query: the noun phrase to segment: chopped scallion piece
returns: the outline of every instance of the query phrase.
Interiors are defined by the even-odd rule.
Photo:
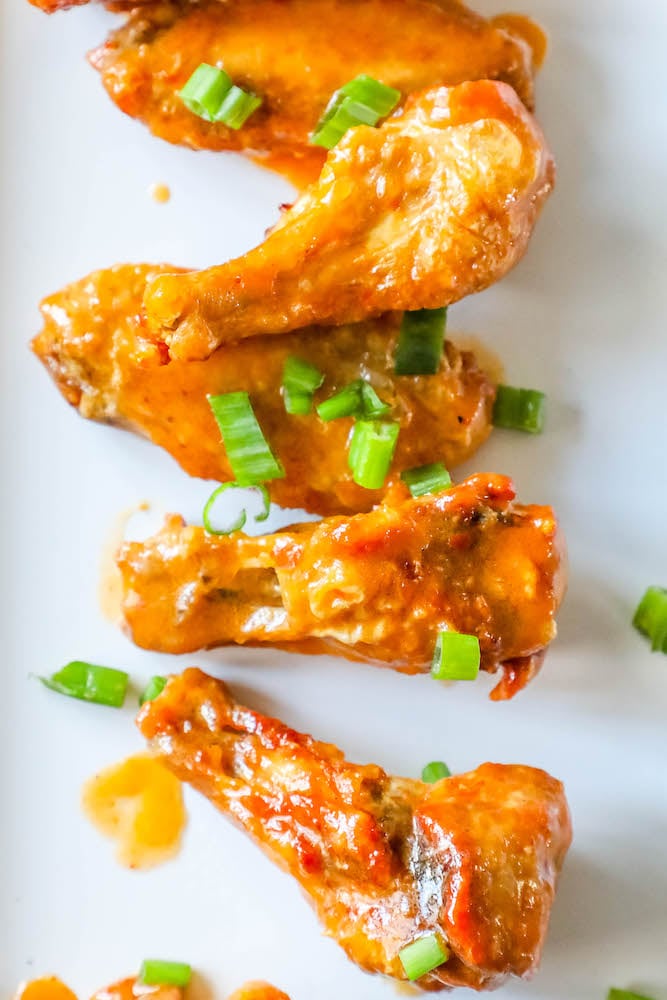
[[[380,398],[373,387],[369,382],[363,381],[361,387],[361,398],[363,414],[366,419],[375,419],[386,415],[391,411],[391,406]]]
[[[667,589],[656,586],[652,586],[647,589],[636,610],[633,619],[633,625],[641,633],[650,639],[652,650],[667,653]]]
[[[166,985],[185,987],[190,983],[192,973],[191,966],[185,963],[152,959],[145,959],[141,965],[139,980],[141,984],[153,986]]]
[[[316,389],[320,387],[324,381],[324,375],[314,365],[295,356],[289,356],[284,365],[282,382],[284,403],[286,412],[291,415],[308,415],[312,408],[313,395]]]
[[[635,992],[613,988],[608,991],[607,1000],[653,1000],[643,995],[641,995]]]
[[[432,375],[438,372],[442,358],[446,329],[447,308],[443,307],[438,309],[426,309],[406,312],[403,317],[395,352],[395,371],[397,375]]]
[[[73,698],[112,707],[123,707],[130,676],[125,672],[112,668],[95,665],[82,661],[72,661],[50,677],[40,677],[41,682],[50,689]]]
[[[492,420],[494,426],[503,428],[512,429],[534,434],[538,434],[542,432],[544,426],[545,412],[545,394],[537,390],[525,389],[500,384],[497,388]]]
[[[362,409],[362,380],[356,380],[345,387],[318,405],[316,411],[320,419],[327,422],[338,418],[361,415]]]
[[[451,772],[446,764],[440,761],[433,761],[426,765],[422,771],[422,781],[428,783],[434,783],[440,780],[451,776]]]
[[[146,687],[139,697],[139,706],[143,705],[146,701],[152,701],[160,695],[164,689],[167,683],[167,677],[156,675],[151,677]]]
[[[227,454],[238,485],[242,486],[257,485],[263,482],[277,478],[283,478],[285,474],[282,466],[273,455],[256,418],[247,391],[208,396],[208,401],[219,427]]]
[[[399,423],[390,422],[358,420],[355,424],[352,432],[348,457],[348,462],[355,483],[367,489],[379,489],[384,485],[393,457],[399,432]]]
[[[222,528],[216,528],[213,524],[211,519],[216,502],[223,493],[230,489],[248,488],[242,486],[237,482],[227,482],[215,489],[207,501],[203,511],[202,519],[205,530],[210,534],[219,535],[228,535],[240,530],[245,526],[247,518],[247,511],[243,507],[234,522],[229,526]],[[260,484],[253,484],[251,488],[259,491],[263,504],[263,511],[254,517],[255,522],[262,522],[268,518],[270,510],[270,498],[266,487]]]
[[[262,104],[262,99],[254,94],[246,91],[234,84],[228,91],[213,119],[216,122],[220,122],[235,130],[240,129],[250,116]]]
[[[392,111],[400,99],[400,91],[387,86],[367,75],[362,75],[342,86],[331,98],[311,137],[311,143],[331,150],[348,129],[362,124],[374,126]]]
[[[433,678],[440,680],[475,680],[478,674],[481,656],[478,637],[449,631],[441,631],[438,636],[433,659],[431,671]]]
[[[403,948],[399,953],[399,957],[407,977],[411,981],[417,980],[447,961],[449,957],[449,951],[437,934],[431,934],[420,938]]]
[[[232,80],[223,70],[206,63],[201,63],[190,77],[179,93],[179,97],[191,112],[208,121],[213,121],[226,95],[232,87]]]
[[[401,473],[401,479],[408,487],[414,498],[427,494],[439,492],[451,486],[451,478],[449,472],[442,463],[438,462],[407,470]]]

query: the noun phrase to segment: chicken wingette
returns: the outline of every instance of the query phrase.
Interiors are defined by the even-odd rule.
[[[565,577],[561,538],[550,507],[515,505],[513,484],[505,476],[477,475],[446,491],[413,499],[402,486],[371,512],[298,525],[275,534],[258,537],[212,535],[172,515],[160,532],[145,541],[124,543],[117,556],[122,578],[124,620],[136,645],[167,653],[183,653],[228,644],[267,644],[307,652],[331,652],[413,673],[429,669],[439,631],[448,630],[479,637],[482,670],[504,673],[491,697],[510,698],[534,676],[556,631],[555,615],[563,593]]]
[[[146,280],[169,268],[146,265],[122,265],[92,274],[44,300],[41,306],[45,324],[32,346],[65,397],[84,417],[125,427],[146,436],[167,450],[189,474],[222,482],[234,479],[206,394],[248,390],[257,417],[287,475],[267,484],[272,499],[283,506],[298,507],[323,515],[370,510],[398,478],[401,470],[442,460],[449,469],[468,458],[489,435],[495,387],[476,363],[474,355],[447,342],[438,374],[426,377],[395,376],[393,358],[401,316],[393,313],[365,323],[330,329],[324,338],[318,330],[305,330],[279,337],[254,338],[218,350],[205,362],[176,362],[162,366],[158,349],[147,341],[140,314]],[[381,398],[392,405],[392,418],[401,425],[396,452],[385,490],[368,490],[354,484],[347,460],[347,442],[353,418],[323,421],[315,413],[296,417],[286,415],[281,389],[284,365],[290,355],[312,362],[325,377],[317,402],[362,377],[371,382]]]
[[[225,265],[183,274],[157,276],[148,284],[145,301],[152,336],[167,344],[172,358],[204,359],[222,344],[261,334],[277,334],[315,324],[330,326],[360,321],[393,310],[438,308],[485,288],[502,277],[523,255],[540,208],[553,185],[554,164],[539,128],[509,85],[485,81],[423,92],[410,98],[402,111],[377,128],[362,126],[350,129],[328,156],[319,179],[304,192],[259,247]]]
[[[90,1000],[185,1000],[187,989],[174,985],[163,985],[149,986],[135,977],[128,977],[96,991]],[[15,1000],[77,1000],[76,995],[58,978],[51,976],[33,980],[21,986],[15,996]],[[290,1000],[287,995],[273,986],[263,981],[252,981],[245,984],[233,993],[227,1000]]]
[[[301,883],[326,931],[363,970],[406,980],[399,952],[418,939],[435,934],[448,953],[447,960],[417,980],[424,991],[464,985],[479,990],[494,988],[509,976],[529,976],[539,964],[559,872],[571,840],[570,818],[562,784],[541,770],[519,765],[483,764],[475,770],[430,784],[386,774],[379,766],[350,764],[336,747],[319,742],[236,702],[224,683],[193,668],[170,680],[160,697],[144,705],[137,723],[158,758],[245,830],[271,858]]]
[[[144,122],[160,138],[197,149],[246,150],[256,157],[269,154],[274,167],[298,159],[317,176],[325,152],[308,141],[332,94],[353,77],[365,73],[401,91],[404,95],[436,85],[452,85],[471,80],[498,79],[511,84],[528,107],[533,107],[533,53],[529,44],[511,27],[485,19],[466,8],[459,0],[363,0],[204,0],[188,3],[164,2],[142,3],[107,41],[90,55],[91,64],[99,71],[107,93],[123,112]],[[222,66],[237,84],[261,97],[263,102],[239,130],[208,121],[188,111],[178,93],[201,62]]]

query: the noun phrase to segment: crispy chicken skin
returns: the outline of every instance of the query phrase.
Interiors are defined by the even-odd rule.
[[[237,703],[225,685],[193,668],[171,679],[162,695],[142,708],[137,723],[155,753],[178,777],[195,787],[247,832],[272,859],[301,883],[327,932],[363,970],[406,980],[398,952],[418,937],[437,932],[450,948],[450,959],[417,982],[424,991],[464,985],[480,990],[496,987],[509,975],[529,976],[539,964],[559,872],[571,839],[570,821],[562,784],[543,771],[519,765],[484,764],[475,770],[428,785],[417,780],[392,777],[375,765],[351,765],[337,748],[314,740]]]
[[[362,376],[371,380],[381,397],[392,404],[392,416],[402,426],[387,489],[402,470],[441,459],[449,469],[468,458],[486,438],[491,428],[491,414],[495,389],[470,352],[461,352],[448,340],[439,374],[427,377],[396,377],[392,359],[401,316],[394,313],[365,323],[330,329],[324,338],[318,330],[305,330],[279,337],[254,338],[218,350],[205,362],[176,362],[162,366],[157,348],[147,342],[140,314],[145,280],[169,268],[146,265],[122,265],[92,274],[44,300],[41,306],[45,326],[32,345],[65,397],[85,417],[129,428],[167,449],[189,474],[222,482],[234,479],[206,395],[246,389],[269,442],[286,470],[286,477],[267,484],[273,500],[284,506],[302,508],[321,515],[368,510],[381,500],[386,490],[368,491],[353,483],[347,460],[347,440],[353,420],[321,421],[314,411],[309,416],[287,417],[281,393],[283,367],[288,356],[298,356],[315,364],[327,376],[317,401]]]
[[[159,533],[145,541],[124,543],[117,558],[122,577],[124,620],[136,645],[174,654],[229,644],[269,644],[305,652],[334,652],[413,674],[429,668],[438,631],[447,629],[479,636],[483,669],[493,672],[502,667],[503,677],[491,697],[510,698],[538,671],[545,647],[555,637],[555,616],[565,584],[560,535],[551,508],[515,504],[512,482],[503,476],[483,474],[471,477],[449,491],[413,499],[402,486],[370,513],[302,524],[264,537],[214,536],[172,515]]]
[[[276,334],[314,324],[337,325],[360,321],[388,311],[440,307],[484,288],[501,278],[523,255],[540,208],[552,187],[554,164],[537,125],[509,85],[485,81],[429,91],[410,97],[403,111],[378,128],[351,128],[329,154],[319,180],[305,191],[260,246],[227,264],[184,274],[160,276],[149,282],[145,299],[149,324],[156,339],[166,342],[174,359],[202,359],[223,343],[261,334]]]
[[[366,73],[400,90],[404,95],[436,85],[454,85],[468,80],[497,79],[510,83],[529,108],[533,103],[533,71],[531,46],[516,33],[476,15],[457,0],[301,0],[206,0],[190,3],[167,0],[140,5],[90,58],[112,100],[127,114],[146,123],[154,134],[171,142],[198,149],[239,150],[306,159],[318,174],[325,152],[309,144],[309,138],[334,91],[356,75]],[[223,66],[237,84],[263,97],[263,104],[239,131],[207,121],[189,112],[177,94],[201,61]]]

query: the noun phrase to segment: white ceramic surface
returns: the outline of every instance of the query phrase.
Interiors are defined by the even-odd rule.
[[[267,977],[299,1000],[379,1000],[397,995],[391,983],[363,975],[325,938],[296,886],[204,802],[189,794],[191,820],[179,860],[149,874],[132,874],[116,867],[111,846],[88,826],[77,807],[81,784],[92,772],[139,747],[130,707],[119,713],[57,698],[28,678],[77,657],[125,667],[139,680],[194,661],[236,683],[249,700],[344,748],[351,759],[376,761],[395,772],[417,775],[424,761],[442,757],[460,771],[488,759],[539,764],[566,781],[576,834],[556,905],[542,970],[534,981],[504,987],[505,1000],[603,1000],[608,984],[632,985],[661,1000],[667,997],[667,659],[652,654],[629,625],[634,605],[647,583],[667,583],[665,404],[667,21],[663,0],[524,0],[523,7],[548,28],[552,48],[538,90],[540,116],[559,160],[559,182],[525,261],[501,286],[451,309],[449,329],[477,333],[502,356],[509,382],[545,388],[549,396],[549,428],[539,440],[499,431],[470,466],[511,473],[524,499],[554,503],[570,541],[571,581],[557,639],[539,680],[509,705],[488,702],[489,681],[437,690],[432,682],[329,659],[308,660],[270,651],[224,651],[175,661],[138,651],[100,614],[97,592],[100,555],[117,512],[143,499],[196,518],[209,487],[187,479],[168,457],[141,440],[82,421],[68,409],[28,350],[41,296],[96,267],[122,260],[164,260],[199,265],[222,260],[256,243],[290,192],[287,184],[233,156],[196,154],[161,143],[113,107],[83,57],[113,19],[95,6],[47,18],[21,0],[0,0],[0,275],[0,395],[2,724],[0,728],[0,995],[8,997],[20,978],[56,971],[84,996],[152,955],[187,959],[209,979],[219,1000],[246,978]],[[174,193],[169,205],[155,205],[146,192],[153,181],[167,182]],[[497,12],[504,4],[487,0],[482,9]]]

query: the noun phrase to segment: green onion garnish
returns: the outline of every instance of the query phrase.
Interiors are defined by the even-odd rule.
[[[67,696],[81,700],[117,708],[123,707],[130,676],[125,672],[112,668],[95,665],[82,661],[72,661],[50,677],[40,677],[41,682],[50,689]]]
[[[190,77],[178,95],[186,106],[191,112],[208,121],[213,121],[226,95],[232,86],[232,80],[223,70],[206,63],[201,63]]]
[[[202,516],[204,528],[209,534],[218,535],[227,535],[240,530],[245,526],[247,518],[246,510],[242,509],[236,520],[231,525],[221,528],[216,528],[213,524],[211,518],[216,502],[220,495],[230,489],[249,488],[243,487],[237,482],[227,482],[216,488],[206,502]],[[262,522],[268,518],[270,510],[270,498],[266,487],[260,484],[253,484],[251,488],[259,491],[263,504],[262,512],[254,517],[255,522]]]
[[[667,589],[656,586],[650,586],[646,591],[637,608],[633,618],[633,624],[636,629],[651,640],[651,650],[667,653]]]
[[[399,953],[399,957],[407,977],[410,981],[414,981],[425,975],[447,961],[449,957],[449,951],[437,934],[431,934],[420,938],[403,948]]]
[[[146,687],[139,697],[139,705],[142,706],[145,702],[153,700],[161,694],[167,683],[167,677],[156,675],[151,677]]]
[[[239,129],[262,102],[261,98],[234,85],[228,74],[223,70],[206,63],[201,63],[190,77],[178,95],[187,108],[193,113],[210,122],[221,122],[233,129]]]
[[[364,417],[368,419],[376,419],[386,415],[390,412],[391,408],[390,404],[386,403],[378,396],[370,382],[362,381],[361,390],[361,397],[362,409]]]
[[[478,636],[464,634],[448,631],[441,631],[438,636],[432,663],[431,673],[434,678],[440,680],[474,680],[478,675],[481,657]]]
[[[221,122],[235,130],[240,129],[250,116],[262,104],[262,99],[256,95],[234,85],[228,91],[214,117],[214,122]]]
[[[525,389],[500,384],[497,388],[492,420],[494,426],[504,428],[513,429],[534,434],[538,434],[542,432],[544,426],[545,412],[545,394],[537,390]]]
[[[367,75],[360,75],[336,91],[330,100],[311,137],[311,143],[331,150],[349,128],[363,124],[374,126],[395,108],[401,96],[400,91],[387,86]]]
[[[166,985],[185,987],[190,983],[192,971],[191,966],[185,963],[152,959],[145,959],[142,963],[138,980],[141,984],[153,986]]]
[[[449,472],[442,463],[438,462],[407,470],[401,473],[401,479],[408,487],[414,498],[427,494],[439,492],[451,486],[451,478]]]
[[[444,778],[450,777],[451,773],[448,767],[444,762],[438,761],[434,761],[429,763],[423,768],[421,777],[423,782],[428,783],[434,783]]]
[[[361,392],[363,384],[362,380],[356,380],[345,387],[318,405],[316,411],[321,420],[328,421],[345,417],[361,415],[363,405]]]
[[[277,478],[283,478],[285,474],[283,467],[275,458],[263,434],[255,415],[247,392],[232,392],[219,395],[208,395],[208,401],[219,427],[227,454],[238,485],[243,486],[257,485],[263,482]]]
[[[324,380],[324,375],[314,365],[295,356],[289,356],[284,365],[282,382],[284,403],[286,412],[291,415],[308,415],[311,411],[314,391],[321,386]]]
[[[400,375],[432,375],[438,372],[442,358],[446,329],[447,307],[436,309],[426,309],[406,312],[403,317],[395,352],[395,374]]]
[[[351,436],[348,459],[354,482],[367,489],[378,489],[383,486],[393,458],[399,431],[399,423],[389,422],[360,420],[355,423]]]
[[[641,995],[635,992],[613,988],[608,991],[607,1000],[653,1000],[643,995]]]

